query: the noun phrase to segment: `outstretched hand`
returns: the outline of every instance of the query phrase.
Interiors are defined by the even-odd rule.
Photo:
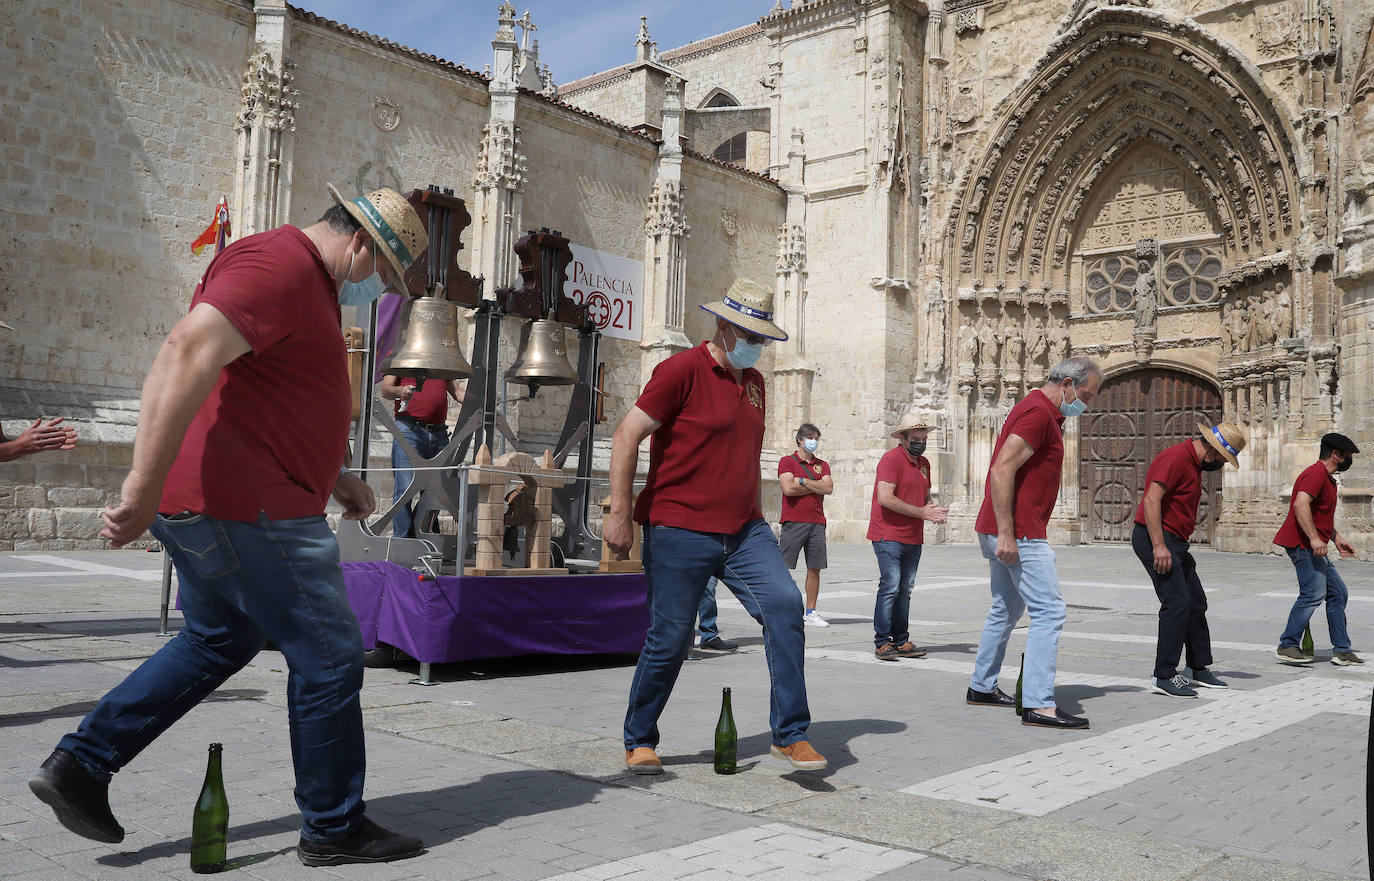
[[[71,450],[75,447],[77,440],[76,428],[62,425],[63,417],[58,417],[45,422],[41,418],[37,419],[16,438],[22,455],[45,451]]]
[[[332,497],[344,507],[343,520],[363,520],[375,510],[375,497],[371,487],[356,474],[352,472],[342,472],[332,492]]]

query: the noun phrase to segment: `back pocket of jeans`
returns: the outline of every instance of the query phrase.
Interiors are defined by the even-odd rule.
[[[231,543],[220,522],[204,515],[197,515],[184,519],[158,518],[154,532],[161,533],[158,537],[178,551],[180,560],[191,567],[195,574],[203,578],[221,577],[237,568],[239,563]]]

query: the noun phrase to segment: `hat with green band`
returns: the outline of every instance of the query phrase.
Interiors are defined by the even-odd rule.
[[[328,191],[335,201],[345,208],[380,247],[379,252],[387,257],[399,276],[403,278],[406,272],[430,245],[426,230],[420,218],[408,201],[395,190],[385,188],[348,200],[344,199],[334,185],[327,184]]]

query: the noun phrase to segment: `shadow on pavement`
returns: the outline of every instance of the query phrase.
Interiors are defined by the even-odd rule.
[[[1056,704],[1061,711],[1073,715],[1078,715],[1084,712],[1082,701],[1109,693],[1142,692],[1147,688],[1142,678],[1142,684],[1138,686],[1125,685],[1104,687],[1081,685],[1068,685],[1056,686],[1054,690],[1054,696]]]
[[[96,701],[79,701],[48,708],[9,714],[0,714],[0,728],[30,724],[46,719],[63,717],[78,718],[83,717],[96,706]],[[201,703],[244,700],[259,700],[268,693],[263,689],[220,689],[204,699]]]
[[[366,815],[385,828],[421,837],[428,848],[452,842],[484,828],[497,826],[511,819],[564,810],[594,802],[607,785],[552,771],[521,770],[489,774],[469,784],[366,798]],[[236,826],[232,821],[229,830],[230,849],[256,839],[299,831],[300,815],[295,814]],[[152,860],[190,853],[190,838],[160,842],[145,847],[99,858],[99,862],[116,865],[140,864]],[[247,865],[242,860],[258,861],[293,851],[295,846],[256,855],[233,858],[235,865]]]
[[[815,721],[811,724],[807,732],[807,739],[828,761],[828,770],[820,772],[789,772],[783,778],[797,782],[805,788],[826,792],[834,790],[828,783],[818,787],[813,784],[836,771],[855,764],[857,760],[848,746],[850,740],[862,736],[900,733],[908,728],[905,723],[891,720],[867,718],[856,719]],[[761,733],[739,738],[737,745],[741,771],[756,765],[758,761],[746,761],[745,757],[767,756],[772,745],[771,733]],[[713,750],[703,750],[693,754],[662,756],[665,768],[676,764],[713,763]],[[655,778],[645,777],[651,781]]]

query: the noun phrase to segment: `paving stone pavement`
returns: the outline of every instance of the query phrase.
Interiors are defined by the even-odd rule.
[[[988,600],[986,564],[970,545],[926,548],[911,610],[913,639],[930,651],[927,658],[882,663],[872,657],[871,613],[877,573],[870,546],[834,544],[820,607],[833,626],[806,629],[812,740],[832,763],[825,774],[800,774],[768,755],[766,666],[757,625],[721,590],[721,631],[743,647],[734,655],[692,653],[661,723],[666,774],[649,779],[624,772],[620,730],[634,658],[525,658],[435,666],[433,687],[413,686],[414,663],[368,669],[363,695],[367,732],[369,817],[426,838],[428,853],[396,864],[306,869],[293,856],[300,821],[293,800],[281,656],[267,651],[117,776],[110,799],[129,836],[118,847],[95,844],[64,831],[25,786],[35,766],[108,688],[165,641],[156,635],[161,556],[135,551],[0,554],[0,879],[158,879],[188,877],[189,819],[210,741],[223,742],[231,813],[230,856],[240,874],[259,879],[341,878],[497,881],[667,881],[937,879],[984,881],[1011,879],[1271,881],[1367,878],[1364,776],[1373,670],[1330,665],[1323,616],[1314,617],[1317,664],[1288,668],[1271,656],[1296,588],[1286,558],[1198,552],[1219,672],[1234,688],[1187,701],[1148,693],[1157,606],[1148,578],[1128,548],[1106,546],[1058,549],[1069,619],[1060,647],[1057,699],[1067,711],[1089,715],[1093,728],[1076,734],[1022,728],[1010,712],[967,707],[962,699]],[[732,687],[742,772],[726,778],[711,773],[710,751],[721,686]],[[1352,592],[1349,617],[1357,652],[1374,611],[1374,564],[1339,563]],[[1025,633],[1017,631],[1001,678],[1010,691]]]

